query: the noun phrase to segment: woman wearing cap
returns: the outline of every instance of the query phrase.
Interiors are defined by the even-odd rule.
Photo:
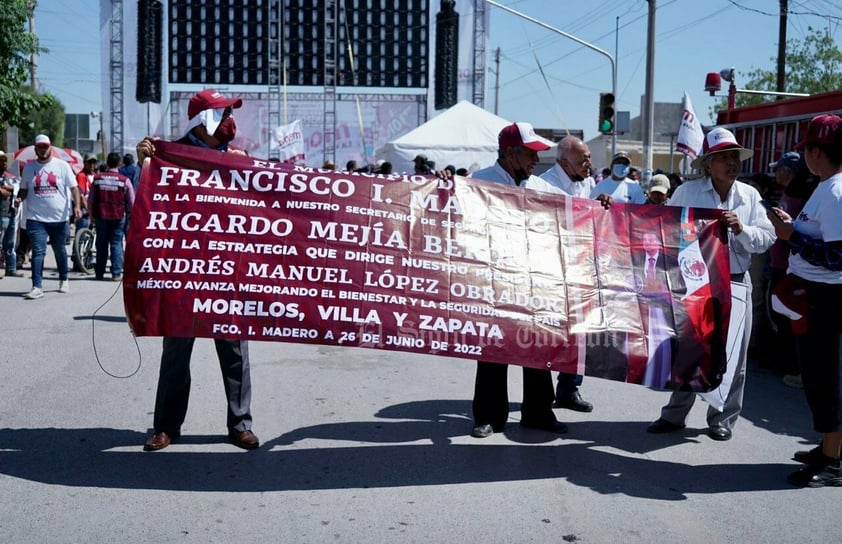
[[[737,181],[741,162],[753,156],[753,152],[740,146],[731,131],[718,127],[710,131],[704,139],[702,154],[692,162],[693,169],[704,169],[707,177],[682,184],[670,199],[669,205],[675,206],[718,209],[724,211],[719,220],[728,230],[731,281],[744,283],[748,289],[747,298],[751,301],[751,281],[748,275],[752,253],[762,253],[771,246],[775,238],[774,229],[761,204],[761,196],[755,188]],[[714,440],[725,441],[731,438],[732,430],[741,412],[748,344],[752,326],[751,309],[746,312],[739,354],[734,375],[722,412],[710,406],[707,412],[708,435]],[[661,417],[648,427],[649,433],[666,433],[685,428],[685,420],[695,400],[696,394],[690,391],[675,391],[661,413]],[[678,357],[683,357],[680,345]]]
[[[787,241],[791,252],[788,272],[798,278],[807,295],[806,332],[796,340],[802,368],[802,380],[806,397],[813,417],[813,429],[822,434],[822,443],[812,450],[796,452],[793,459],[807,465],[788,476],[791,484],[807,487],[842,486],[842,466],[839,461],[842,444],[842,358],[839,350],[842,339],[842,321],[839,317],[839,309],[842,305],[842,118],[834,115],[820,115],[809,122],[806,136],[796,148],[802,149],[807,167],[821,180],[795,220],[787,213],[777,208],[769,212],[779,239]]]

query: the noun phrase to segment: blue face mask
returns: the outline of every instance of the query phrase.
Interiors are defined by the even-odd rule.
[[[621,163],[619,163],[612,166],[612,173],[614,177],[621,178],[625,178],[627,175],[629,170],[629,166]]]

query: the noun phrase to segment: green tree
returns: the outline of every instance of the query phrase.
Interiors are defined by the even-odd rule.
[[[36,4],[35,0],[2,0],[0,11],[0,81],[0,130],[4,130],[9,125],[22,126],[28,114],[53,104],[55,100],[51,95],[41,95],[33,93],[25,87],[31,65],[30,55],[44,50],[38,46],[37,36],[27,30],[27,22]]]
[[[842,53],[829,33],[809,28],[804,40],[794,39],[787,40],[786,73],[786,92],[815,94],[842,89]],[[776,91],[777,69],[770,70],[754,68],[742,77],[737,78],[737,87],[753,90]],[[775,101],[775,96],[769,96],[737,93],[735,101],[737,107]],[[727,108],[727,97],[711,108],[712,117],[716,118],[716,112]],[[770,60],[774,68],[777,64],[777,58],[773,56]]]
[[[64,147],[63,137],[64,137],[65,114],[63,105],[57,99],[45,94],[51,98],[50,102],[38,109],[33,110],[26,115],[19,126],[19,141],[22,146],[31,144],[37,134],[46,134],[50,137],[53,144],[59,147]],[[36,96],[31,89],[25,88],[23,92]]]

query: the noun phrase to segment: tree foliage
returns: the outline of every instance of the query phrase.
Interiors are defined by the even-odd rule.
[[[25,117],[19,127],[19,141],[22,146],[31,144],[34,140],[35,136],[42,133],[49,136],[53,144],[59,147],[64,147],[63,140],[64,136],[65,114],[63,105],[57,99],[53,99],[49,104],[38,109],[30,111]],[[36,94],[30,89],[24,87],[23,92],[28,93],[34,96]]]
[[[21,126],[26,122],[26,117],[32,112],[54,104],[55,100],[51,95],[38,95],[25,88],[31,64],[30,55],[44,50],[38,46],[37,36],[27,30],[27,21],[36,4],[35,0],[3,0],[0,12],[0,82],[0,129],[5,129],[7,125]]]
[[[809,28],[804,40],[794,39],[787,40],[785,92],[815,94],[842,89],[842,54],[829,32]],[[737,87],[753,90],[776,91],[777,79],[777,57],[770,58],[773,70],[755,68],[736,80]],[[775,96],[768,96],[737,93],[735,101],[737,107],[775,101]],[[727,109],[727,97],[711,108],[714,119],[717,111]]]

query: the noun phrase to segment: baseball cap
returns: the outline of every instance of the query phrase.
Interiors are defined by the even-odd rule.
[[[93,156],[91,156],[86,159],[85,160],[86,163],[91,162],[98,162],[98,161],[97,157]]]
[[[522,122],[517,122],[503,128],[498,135],[498,145],[500,149],[515,147],[524,147],[536,151],[541,151],[549,149],[552,147],[548,141],[535,133],[534,129],[530,123]]]
[[[671,185],[669,178],[663,174],[657,174],[652,177],[650,181],[649,193],[656,192],[664,194],[667,194]]]
[[[39,134],[35,137],[34,144],[35,145],[51,145],[51,143],[50,139],[47,135],[43,134]]]
[[[202,111],[210,109],[223,109],[232,106],[236,109],[242,107],[242,100],[238,98],[232,99],[224,97],[222,94],[212,89],[206,89],[195,94],[190,100],[188,106],[188,119],[192,119]]]
[[[426,155],[424,154],[418,154],[414,157],[413,162],[420,162],[418,161],[426,162],[428,159]]]
[[[798,152],[791,151],[784,154],[778,161],[770,163],[769,166],[770,169],[774,170],[781,167],[788,167],[793,170],[798,170],[799,167],[798,164],[801,158]]]
[[[715,153],[736,150],[739,152],[739,160],[743,161],[753,156],[754,152],[741,146],[737,141],[733,133],[726,129],[721,127],[716,127],[706,134],[703,141],[702,152],[690,165],[695,169],[700,169],[706,158]]]
[[[795,147],[796,150],[801,150],[807,144],[838,144],[842,138],[842,118],[836,115],[826,114],[814,117],[809,123],[804,137]]]
[[[618,162],[622,160],[626,162],[626,164],[632,164],[628,153],[624,151],[621,151],[614,154],[612,158],[611,164]]]

